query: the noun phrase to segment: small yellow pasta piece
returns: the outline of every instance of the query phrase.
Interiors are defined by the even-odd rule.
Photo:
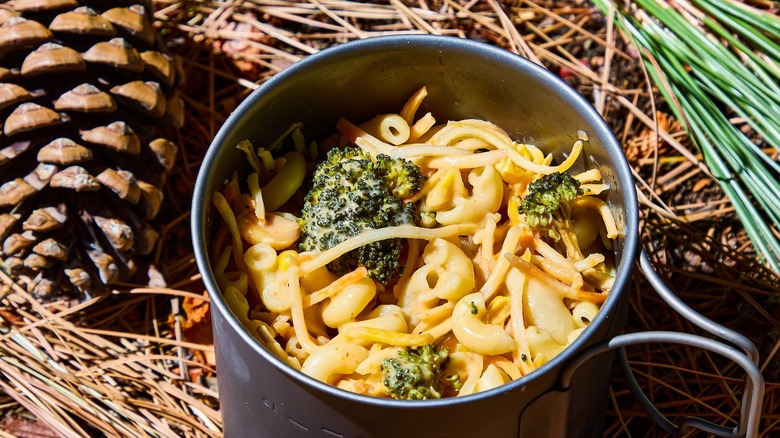
[[[337,328],[343,324],[354,320],[357,316],[376,295],[376,285],[370,278],[364,277],[357,282],[347,286],[335,295],[327,305],[325,305],[322,314],[323,320],[326,325],[333,328]]]
[[[482,392],[501,386],[509,381],[508,377],[494,364],[488,364],[478,381],[475,387],[475,392]]]
[[[455,306],[452,317],[452,330],[454,335],[463,346],[474,352],[486,355],[499,355],[512,351],[516,345],[514,340],[502,326],[486,323],[484,319],[486,312],[485,303],[481,294],[477,292],[464,296]]]
[[[459,397],[475,393],[476,387],[483,370],[484,358],[481,354],[476,354],[472,352],[456,352],[450,354],[450,359],[453,371],[457,370],[458,375],[464,380],[461,388],[458,394]],[[448,375],[453,374],[448,366]]]
[[[359,364],[355,371],[356,373],[364,375],[377,373],[381,372],[382,361],[389,358],[395,357],[402,349],[399,347],[390,347],[378,349],[371,348],[368,358]]]
[[[487,313],[486,320],[491,324],[502,325],[510,315],[510,299],[506,296],[497,296],[488,303],[487,308]]]
[[[572,221],[572,227],[576,235],[578,243],[581,249],[585,249],[592,245],[596,241],[599,236],[599,224],[602,220],[599,216],[598,212],[591,209],[577,209],[572,211],[571,217]]]
[[[542,330],[538,327],[534,326],[529,326],[526,330],[526,336],[528,340],[530,350],[534,363],[540,365],[548,361],[560,353],[568,344],[568,335],[563,345],[559,343],[547,332]]]
[[[422,346],[430,344],[434,342],[434,338],[428,334],[410,334],[403,332],[390,331],[371,327],[367,327],[353,326],[343,332],[344,337],[350,341],[363,340],[394,346],[403,347]]]
[[[563,297],[553,289],[549,287],[549,282],[540,281],[537,276],[529,275],[524,305],[524,316],[526,324],[538,326],[540,330],[550,334],[555,341],[561,344],[566,344],[566,339],[569,333],[576,328],[572,319],[571,314],[563,302]]]
[[[572,317],[577,328],[585,328],[593,321],[599,309],[597,305],[590,302],[584,301],[576,304],[572,310]]]
[[[400,116],[405,120],[407,124],[411,125],[413,122],[415,113],[417,112],[420,106],[427,95],[427,89],[424,85],[409,97],[400,112]]]
[[[433,283],[432,293],[441,300],[456,301],[474,289],[475,280],[472,262],[458,246],[444,239],[435,239],[426,246],[423,253],[423,258],[426,267],[431,266],[434,270],[427,273],[426,280]]]
[[[593,196],[582,196],[575,199],[572,204],[572,209],[583,208],[591,208],[598,212],[601,216],[607,231],[607,237],[611,239],[615,239],[619,237],[620,234],[613,216],[607,204],[602,200]]]
[[[239,270],[243,271],[245,268],[243,261],[243,245],[235,215],[225,196],[215,190],[212,197],[212,202],[222,217],[230,232],[232,239],[234,260]]]
[[[411,124],[409,139],[410,142],[416,141],[425,135],[433,128],[436,123],[436,121],[432,114],[429,112],[412,125]]]
[[[329,271],[326,266],[324,266],[316,270],[305,275],[301,276],[300,280],[302,289],[307,293],[318,291],[334,283],[339,277]],[[304,308],[316,303],[309,302],[307,304],[304,296]],[[329,295],[322,299],[329,297]]]
[[[258,292],[263,305],[270,311],[279,313],[289,311],[291,303],[287,289],[279,286],[278,275],[280,268],[278,260],[282,256],[277,256],[276,251],[269,246],[263,243],[259,243],[249,248],[245,253],[244,258],[249,268],[250,277],[255,288]]]
[[[354,373],[358,366],[368,357],[369,353],[368,349],[354,343],[343,341],[338,342],[331,342],[318,348],[310,354],[301,367],[303,373],[320,381],[331,384],[341,376]]]
[[[226,272],[216,276],[217,283],[221,290],[225,290],[229,286],[235,287],[243,295],[247,295],[249,280],[245,272],[233,271],[231,272]]]
[[[497,212],[502,202],[504,186],[500,175],[493,165],[471,169],[468,175],[468,181],[471,187],[471,194],[466,188],[459,171],[453,169],[452,177],[448,180],[449,174],[443,178],[441,184],[451,183],[451,187],[444,187],[440,192],[435,187],[427,197],[450,198],[444,202],[429,203],[426,197],[426,203],[431,210],[436,212],[436,221],[444,225],[449,225],[469,223],[482,224],[489,213]]]
[[[262,189],[266,211],[275,211],[290,199],[295,192],[301,185],[306,175],[306,160],[300,152],[294,151],[285,154],[285,164],[273,178]]]
[[[423,255],[424,265],[413,273],[408,282],[404,284],[397,303],[403,308],[412,326],[420,323],[420,316],[435,306],[440,299],[455,302],[475,288],[475,279],[473,265],[471,261],[458,246],[444,239],[435,239],[426,245]]]
[[[259,220],[254,210],[246,209],[236,216],[237,225],[241,236],[245,241],[253,245],[259,243],[264,243],[277,250],[282,250],[288,248],[297,241],[300,235],[300,226],[296,221],[288,219],[280,215],[270,213],[266,213],[263,220]]]
[[[351,329],[360,327],[367,328],[373,328],[397,332],[408,332],[408,327],[402,309],[395,305],[379,305],[367,315],[365,319],[358,321],[347,322],[339,326],[340,333]]]
[[[403,144],[409,139],[411,130],[409,125],[404,118],[396,114],[379,115],[368,121],[360,125],[364,131],[380,140],[397,146]]]

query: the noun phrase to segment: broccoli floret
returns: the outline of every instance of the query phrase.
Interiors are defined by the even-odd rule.
[[[525,214],[525,221],[527,226],[533,229],[545,230],[552,239],[556,241],[562,240],[570,257],[581,258],[581,253],[576,241],[576,235],[571,228],[571,204],[575,198],[584,194],[579,181],[566,172],[556,172],[543,176],[531,183],[527,194],[518,208],[519,212]]]
[[[305,197],[300,222],[302,234],[298,247],[304,251],[324,251],[358,234],[365,229],[374,229],[405,224],[417,224],[419,215],[413,203],[408,203],[393,194],[393,189],[410,196],[418,192],[422,178],[420,168],[405,160],[393,160],[386,156],[374,162],[370,156],[357,147],[347,147],[343,149],[332,149],[314,171],[312,187]],[[396,276],[400,268],[399,258],[402,245],[400,238],[371,243],[349,252],[328,264],[328,269],[338,275],[343,275],[361,266],[365,266],[370,277],[381,283],[385,284]],[[411,180],[410,185],[403,179],[404,175]]]
[[[430,210],[422,209],[420,211],[420,226],[427,228],[434,228],[438,223],[436,220],[436,212]]]
[[[386,155],[381,154],[376,157],[376,166],[384,182],[385,186],[389,188],[394,196],[402,199],[412,197],[420,191],[423,180],[423,176],[419,167],[407,160],[399,159],[393,159]]]
[[[451,387],[457,390],[460,386],[459,375],[445,376],[444,371],[449,359],[449,350],[445,347],[441,347],[433,345],[426,345],[421,347],[410,347],[400,350],[395,358],[384,359],[382,363],[383,381],[387,394],[396,399],[410,400],[439,399],[446,388]]]

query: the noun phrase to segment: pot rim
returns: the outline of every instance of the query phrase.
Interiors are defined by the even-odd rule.
[[[242,101],[222,125],[210,145],[200,167],[194,188],[191,221],[191,232],[196,262],[213,306],[229,320],[229,324],[252,349],[289,377],[336,397],[373,405],[397,408],[437,407],[456,403],[468,403],[509,392],[526,385],[549,371],[560,367],[592,340],[596,328],[606,323],[617,310],[619,301],[628,288],[639,247],[638,218],[638,207],[632,174],[620,144],[603,119],[584,97],[554,74],[529,60],[511,52],[480,42],[456,37],[414,34],[380,36],[357,40],[330,47],[292,64],[261,85]],[[282,82],[335,56],[398,49],[412,46],[437,50],[456,50],[488,57],[537,78],[552,89],[581,114],[588,124],[588,135],[592,138],[599,138],[614,160],[616,180],[622,189],[622,199],[625,209],[624,245],[613,288],[594,319],[578,338],[552,359],[528,375],[490,390],[466,396],[433,400],[397,400],[357,394],[323,383],[291,367],[275,356],[250,334],[229,309],[216,283],[208,259],[208,246],[205,238],[206,212],[210,207],[211,193],[207,192],[212,184],[214,177],[209,171],[233,125],[266,93]]]

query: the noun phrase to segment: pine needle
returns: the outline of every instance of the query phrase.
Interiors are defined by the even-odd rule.
[[[699,0],[669,2],[665,0],[634,0],[635,10],[618,9],[618,24],[637,44],[653,81],[667,100],[672,110],[689,132],[695,145],[699,148],[710,171],[726,193],[759,255],[776,273],[780,274],[780,165],[761,150],[764,145],[777,151],[780,146],[780,128],[776,123],[780,108],[780,66],[780,46],[776,43],[780,18],[732,0],[717,1]],[[751,127],[755,135],[747,135],[729,120],[734,112]],[[613,6],[612,1],[596,0],[595,4],[606,14]]]

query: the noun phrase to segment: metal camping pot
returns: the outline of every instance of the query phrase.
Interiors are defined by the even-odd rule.
[[[198,175],[193,201],[192,236],[198,265],[211,299],[220,399],[226,437],[284,437],[307,436],[338,437],[587,437],[601,434],[614,349],[646,342],[678,342],[707,349],[729,357],[748,372],[739,425],[730,431],[693,418],[677,426],[665,420],[637,390],[641,402],[668,432],[677,434],[692,426],[723,436],[755,435],[764,390],[755,348],[746,338],[708,321],[685,306],[663,284],[643,255],[640,266],[665,299],[690,320],[724,339],[728,344],[693,335],[665,332],[619,335],[626,321],[630,275],[639,254],[638,209],[632,176],[619,144],[597,112],[579,94],[554,75],[520,56],[482,43],[449,37],[413,35],[369,38],[329,48],[297,62],[261,85],[235,110],[213,140]],[[294,370],[266,350],[238,321],[223,299],[212,272],[208,249],[219,222],[210,197],[236,169],[248,169],[245,156],[234,145],[245,138],[259,145],[271,143],[294,122],[303,121],[307,139],[323,139],[333,132],[339,117],[361,122],[376,114],[398,111],[408,96],[424,84],[429,91],[423,110],[432,112],[440,120],[478,118],[491,121],[506,130],[514,139],[534,144],[560,158],[577,139],[577,130],[584,130],[590,138],[576,170],[597,167],[611,188],[607,201],[624,233],[614,246],[617,276],[613,289],[596,318],[573,344],[538,370],[518,380],[486,392],[451,399],[412,401],[381,399],[350,393],[327,385]],[[628,379],[630,388],[637,391],[636,381]]]

